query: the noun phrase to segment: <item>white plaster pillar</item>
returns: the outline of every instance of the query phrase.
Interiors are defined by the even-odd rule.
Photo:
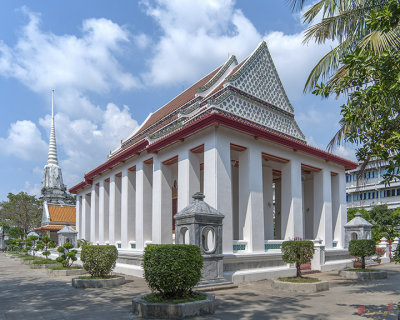
[[[90,241],[90,211],[91,213],[90,204],[90,193],[84,195],[84,197],[82,209],[82,235],[81,235],[83,239]]]
[[[130,248],[129,241],[133,241],[134,237],[135,227],[135,202],[136,198],[134,184],[134,180],[135,172],[127,169],[122,170],[121,193],[121,242],[122,248]]]
[[[228,139],[216,129],[211,137],[206,141],[204,149],[204,187],[205,201],[224,215],[223,224],[223,253],[233,253],[233,247],[232,195],[231,182],[231,170],[230,147],[230,143]]]
[[[274,240],[274,232],[273,209],[273,179],[272,168],[267,167],[263,167],[263,174],[262,172],[263,180],[263,197],[264,219],[264,240]]]
[[[275,183],[275,222],[274,220],[275,228],[275,232],[274,239],[281,240],[282,238],[282,223],[281,225],[282,217],[282,195],[281,197],[282,186],[281,181]]]
[[[114,226],[114,243],[118,242],[116,241],[121,241],[121,189],[121,174],[119,174],[115,176],[115,206],[114,221],[115,219]]]
[[[95,238],[94,242],[96,242],[96,244],[99,240],[99,185],[98,182],[95,186],[95,198],[96,196],[95,203],[95,207],[96,205],[95,212],[95,229],[94,234],[95,232]]]
[[[263,175],[261,150],[259,150],[250,146],[248,149],[239,153],[239,235],[243,240],[247,241],[247,252],[264,252],[264,213],[263,209],[264,205],[263,190]]]
[[[115,210],[116,208],[115,203],[116,199],[115,194],[115,176],[113,173],[110,177],[109,188],[109,217],[108,223],[109,235],[108,240],[110,245],[114,245],[115,243]]]
[[[332,248],[332,204],[331,181],[331,171],[323,169],[319,172],[314,173],[314,234],[316,235],[316,239],[321,239],[326,248]]]
[[[301,169],[301,165],[300,161],[294,158],[282,167],[282,186],[281,195],[282,199],[281,210],[281,219],[282,235],[286,241],[295,237],[304,238],[303,231],[302,192]]]
[[[95,237],[96,217],[96,206],[97,200],[96,189],[96,185],[94,184],[92,184],[91,195],[91,200],[90,198],[91,204],[90,209],[91,207],[90,214],[90,242],[92,242],[94,244],[96,240]]]
[[[178,212],[182,210],[192,202],[192,198],[193,194],[200,191],[200,164],[199,157],[194,153],[189,150],[185,150],[179,154],[178,159],[178,209],[177,207]]]
[[[344,248],[345,244],[345,233],[344,226],[347,222],[347,213],[346,192],[345,171],[339,172],[337,176],[332,176],[332,211],[333,233],[333,238],[337,243],[337,248]]]
[[[98,232],[98,236],[99,234],[98,240],[100,244],[104,244],[105,240],[105,236],[104,232],[105,228],[104,229],[105,223],[105,191],[104,182],[102,179],[99,183],[99,217]]]
[[[159,244],[167,244],[172,243],[172,201],[171,178],[171,171],[169,167],[161,163],[158,159],[153,159],[153,205],[152,209],[153,214],[152,219],[152,243]]]
[[[82,214],[81,209],[82,211],[82,196],[78,194],[77,196],[76,207],[76,229],[78,232],[77,238],[80,239],[81,239],[81,232],[82,234],[81,227],[82,223],[81,222]]]
[[[145,241],[150,241],[151,239],[152,225],[151,227],[152,215],[152,165],[148,165],[143,163],[144,162],[139,162],[136,166],[136,250],[143,250],[144,248]]]

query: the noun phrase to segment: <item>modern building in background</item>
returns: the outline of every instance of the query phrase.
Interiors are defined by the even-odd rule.
[[[359,178],[361,167],[361,163],[356,169],[348,171],[346,174],[346,199],[348,208],[361,208],[369,210],[376,205],[387,205],[389,209],[394,209],[400,206],[400,181],[396,179],[393,180],[388,184],[383,183],[383,176],[386,175],[388,162],[377,159],[373,159],[366,167],[364,171]]]
[[[47,233],[53,241],[57,242],[58,237],[57,232],[66,226],[70,226],[74,228],[76,219],[75,212],[75,206],[70,204],[68,198],[66,191],[66,187],[63,182],[61,167],[59,166],[58,161],[56,141],[55,131],[54,108],[54,89],[52,92],[52,115],[48,157],[48,161],[44,168],[41,194],[41,198],[43,201],[43,211],[41,227],[35,229],[36,232]]]

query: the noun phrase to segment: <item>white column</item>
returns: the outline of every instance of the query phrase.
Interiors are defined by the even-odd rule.
[[[178,171],[178,212],[182,210],[192,202],[192,198],[193,194],[200,191],[200,162],[198,156],[194,153],[189,150],[185,150],[179,154]]]
[[[135,172],[130,171],[127,169],[122,170],[121,193],[121,240],[122,248],[129,248],[130,250],[129,241],[134,240],[135,218],[135,199],[134,178]]]
[[[96,208],[95,211],[95,242],[98,243],[99,239],[99,184],[96,184],[95,187],[95,194],[96,198],[95,203]]]
[[[239,236],[241,236],[241,228],[243,231],[243,240],[247,241],[247,252],[264,252],[264,213],[263,208],[264,204],[263,193],[263,176],[261,151],[250,147],[248,149],[239,153]]]
[[[153,166],[153,198],[152,235],[152,243],[161,244],[165,244],[172,243],[172,201],[171,178],[170,168],[167,166],[162,164],[158,159],[154,159]]]
[[[96,217],[96,204],[97,200],[96,193],[96,187],[94,183],[92,185],[91,196],[91,200],[90,198],[91,204],[90,209],[91,207],[90,216],[90,243],[91,241],[94,245],[96,241],[95,237]]]
[[[98,240],[100,244],[104,244],[105,240],[105,236],[104,232],[105,228],[104,229],[105,223],[105,191],[104,182],[102,179],[99,183],[99,213],[98,236],[99,234]]]
[[[82,212],[81,214],[82,206],[82,195],[81,197],[78,193],[77,197],[76,206],[76,229],[78,232],[78,236],[77,234],[78,239],[81,239],[81,232],[82,234],[81,227],[81,222]]]
[[[282,198],[281,196],[282,186],[281,182],[276,182],[275,185],[275,234],[274,239],[276,239],[281,240],[282,238],[282,223],[281,225],[282,217]]]
[[[109,227],[109,239],[108,237],[109,244],[114,245],[115,243],[115,200],[116,202],[115,195],[115,176],[113,173],[110,177],[109,190],[109,219],[108,223]]]
[[[120,175],[116,176],[115,177],[115,201],[114,230],[114,238],[115,244],[117,241],[121,241],[121,180],[122,180]]]
[[[81,233],[82,238],[89,241],[90,239],[90,210],[91,212],[90,205],[90,192],[89,194],[85,194],[83,198],[84,198],[82,206],[82,235]]]
[[[331,174],[329,170],[323,169],[321,171],[314,174],[314,234],[316,235],[316,239],[321,239],[326,248],[332,248],[332,213]]]
[[[144,164],[143,162],[139,162],[136,166],[136,250],[143,250],[145,241],[151,241],[151,234],[152,198],[152,166]]]
[[[273,203],[273,190],[272,186],[273,180],[272,168],[267,167],[263,167],[263,197],[264,219],[264,240],[273,240],[274,238]]]
[[[186,150],[179,155],[178,170],[178,212],[184,208],[192,202],[192,198],[193,194],[200,191],[200,163],[198,155],[194,153],[189,150]]]
[[[231,178],[230,145],[228,140],[216,130],[211,138],[206,141],[204,149],[204,187],[205,201],[224,215],[223,224],[223,253],[233,253],[233,230]]]
[[[282,235],[285,240],[292,239],[296,237],[304,238],[303,233],[303,223],[302,200],[301,163],[296,159],[292,159],[282,167],[282,185],[281,196],[282,198],[281,211],[282,209],[281,218]]]
[[[333,230],[334,236],[334,240],[337,241],[337,248],[343,248],[345,244],[345,237],[344,226],[347,221],[347,212],[346,195],[346,191],[345,172],[339,172],[337,176],[332,177],[332,219],[334,226]]]

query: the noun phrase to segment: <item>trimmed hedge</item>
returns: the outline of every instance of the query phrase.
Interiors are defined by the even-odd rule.
[[[365,269],[365,257],[371,256],[375,254],[376,250],[376,248],[374,240],[368,239],[362,239],[358,240],[351,240],[349,244],[349,251],[350,255],[361,258],[362,265],[362,269]]]
[[[165,245],[148,245],[145,250],[143,261],[144,276],[147,283],[152,291],[158,291],[166,299],[186,297],[190,294],[192,289],[201,279],[201,270],[203,266],[203,258],[201,254],[200,247],[195,245],[180,245],[169,244]]]
[[[313,257],[314,253],[314,243],[309,240],[295,240],[291,241],[283,241],[281,250],[283,254],[282,258],[284,262],[289,263],[296,263],[296,276],[301,277],[300,265],[304,263],[310,262]]]
[[[93,277],[104,277],[108,275],[112,270],[115,266],[118,255],[118,251],[116,247],[111,245],[83,245],[81,252],[81,260],[83,263],[83,268]]]

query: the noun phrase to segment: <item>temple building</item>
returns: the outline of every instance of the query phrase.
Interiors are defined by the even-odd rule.
[[[48,161],[44,168],[41,193],[41,198],[43,201],[43,211],[41,227],[35,229],[36,232],[47,233],[53,241],[57,242],[58,237],[56,232],[67,226],[75,227],[76,221],[75,206],[70,204],[70,200],[66,192],[66,187],[63,182],[61,167],[58,165],[58,161],[55,132],[54,109],[54,90],[52,90],[52,112],[50,136],[48,157]]]
[[[78,236],[94,243],[116,245],[120,252],[119,265],[133,274],[142,275],[140,263],[144,247],[150,243],[174,243],[173,215],[189,205],[192,195],[199,191],[204,193],[206,202],[224,215],[223,228],[224,276],[236,282],[268,278],[268,274],[288,271],[288,266],[282,261],[280,248],[283,240],[298,238],[314,240],[325,251],[326,265],[349,258],[344,248],[344,225],[346,221],[346,204],[345,171],[358,167],[355,163],[308,145],[294,117],[294,110],[284,90],[266,44],[262,42],[250,56],[240,63],[232,55],[227,61],[148,117],[136,132],[121,142],[121,146],[110,154],[107,161],[85,174],[84,180],[69,191],[77,194],[76,212]]]

